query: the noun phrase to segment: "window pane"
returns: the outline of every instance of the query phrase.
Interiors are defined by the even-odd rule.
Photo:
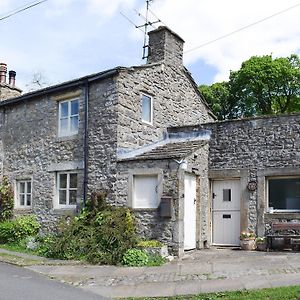
[[[71,127],[70,131],[73,132],[78,132],[78,116],[74,116],[76,117],[71,117]]]
[[[76,204],[76,199],[77,191],[75,190],[70,190],[69,193],[69,204],[72,205]]]
[[[20,193],[25,193],[25,182],[20,182]]]
[[[67,188],[67,174],[59,174],[59,188]]]
[[[27,206],[31,206],[31,195],[29,194],[27,194],[26,204]]]
[[[59,193],[59,204],[64,205],[66,205],[66,190],[60,190]]]
[[[60,103],[60,117],[68,117],[68,102],[62,102],[64,103]]]
[[[77,174],[70,174],[70,188],[77,188]]]
[[[68,130],[68,119],[61,119],[60,122],[60,131],[61,133],[69,131]]]
[[[30,194],[31,194],[31,183],[29,180],[27,183],[27,193]]]
[[[25,195],[24,194],[20,194],[19,196],[20,202],[20,206],[24,206],[25,204]]]
[[[269,207],[274,207],[272,208],[277,209],[281,210],[283,209],[294,210],[300,210],[300,178],[286,178],[284,179],[269,179]]]
[[[71,115],[78,115],[78,100],[73,100],[75,101],[71,101]]]
[[[143,95],[142,98],[142,120],[150,123],[151,121],[151,98],[147,96]]]

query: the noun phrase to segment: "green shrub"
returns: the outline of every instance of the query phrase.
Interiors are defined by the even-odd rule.
[[[85,209],[83,209],[80,215],[67,221],[62,221],[59,227],[58,234],[51,239],[51,241],[42,246],[40,251],[47,256],[62,259],[73,259],[86,260],[92,263],[109,264],[115,264],[120,263],[125,252],[136,245],[135,222],[129,209],[122,207],[114,207],[106,205],[103,200],[103,194],[94,198],[93,204],[89,203]]]
[[[151,254],[153,255],[149,255],[149,262],[148,260],[147,266],[160,266],[166,263],[166,259],[159,255],[155,255]]]
[[[149,261],[149,256],[145,251],[138,249],[133,249],[135,248],[127,250],[125,253],[124,253],[122,261],[123,265],[135,267],[143,266],[147,266],[147,265]]]
[[[0,221],[3,221],[11,219],[13,215],[14,197],[13,189],[9,183],[7,176],[3,176],[2,181],[0,185]]]
[[[162,243],[156,240],[142,240],[138,242],[137,246],[140,247],[146,248],[147,247],[162,247],[163,245]]]
[[[37,234],[40,227],[39,223],[37,221],[35,216],[31,215],[26,215],[28,216],[20,216],[13,220],[3,221],[5,222],[0,222],[0,243],[7,243],[18,242],[25,238],[29,236],[33,236]]]

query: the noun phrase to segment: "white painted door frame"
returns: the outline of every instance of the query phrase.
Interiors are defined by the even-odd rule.
[[[197,179],[196,175],[189,173],[185,173],[184,182],[184,250],[190,250],[196,248],[196,197]]]

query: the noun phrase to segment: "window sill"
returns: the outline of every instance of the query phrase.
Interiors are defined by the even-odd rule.
[[[32,207],[17,207],[15,208],[14,209],[14,213],[29,213],[33,212],[32,209]]]
[[[153,125],[154,127],[153,122],[150,122],[144,121],[142,119],[142,124],[145,125],[153,127]]]
[[[59,215],[75,215],[77,211],[77,208],[75,207],[67,207],[61,208],[57,207],[52,210],[53,213]]]
[[[291,219],[299,219],[300,221],[300,211],[290,212],[276,212],[276,211],[272,213],[266,212],[265,214],[265,218],[268,219],[280,218]]]
[[[133,208],[131,209],[135,212],[158,212],[158,208]]]
[[[73,134],[71,134],[67,136],[57,136],[56,141],[61,142],[67,141],[70,140],[74,140],[79,139],[79,134],[77,133]]]

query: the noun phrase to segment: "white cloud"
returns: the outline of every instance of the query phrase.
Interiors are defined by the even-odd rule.
[[[225,1],[211,0],[160,0],[153,3],[152,8],[157,14],[169,27],[182,36],[186,42],[185,47],[185,51],[196,48],[201,45],[213,40],[221,36],[231,32],[297,4],[297,0],[291,0],[287,2],[283,2],[278,0],[270,1],[266,1],[254,0],[250,1],[230,0]],[[300,30],[297,22],[300,11],[300,5],[286,12],[220,40],[205,46],[201,47],[194,51],[186,53],[184,58],[186,64],[191,64],[201,59],[207,64],[212,66],[217,69],[217,73],[215,77],[216,81],[224,80],[228,78],[230,70],[239,68],[241,62],[254,55],[274,54],[274,56],[287,56],[300,50],[299,42]]]
[[[102,17],[110,18],[120,10],[126,8],[126,9],[134,7],[136,0],[87,0],[88,10],[92,13],[98,15]]]

